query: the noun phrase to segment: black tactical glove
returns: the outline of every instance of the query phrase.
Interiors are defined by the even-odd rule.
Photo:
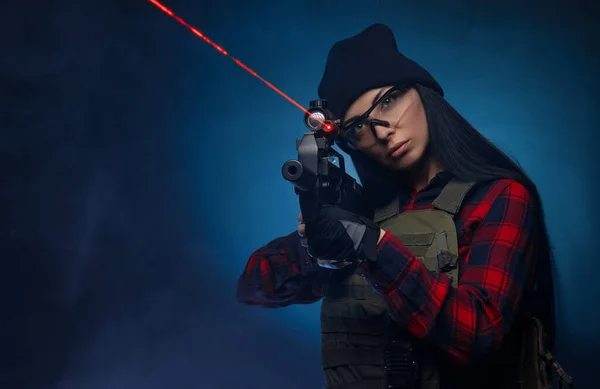
[[[362,261],[366,260],[375,261],[377,254],[377,245],[380,233],[380,229],[377,224],[367,218],[355,214],[335,206],[324,206],[315,221],[306,223],[306,237],[308,245],[308,254],[318,259],[320,267],[335,268],[341,268],[357,261]]]

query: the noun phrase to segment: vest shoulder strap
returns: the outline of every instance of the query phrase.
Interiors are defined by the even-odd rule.
[[[449,183],[445,185],[438,197],[432,203],[435,208],[446,212],[454,217],[459,211],[463,201],[470,189],[474,186],[475,182],[466,182],[453,178]],[[400,213],[400,208],[399,197],[395,197],[391,202],[380,208],[375,210],[374,217],[374,222],[379,223]]]
[[[396,215],[400,212],[399,197],[395,197],[393,200],[384,206],[375,210],[374,215],[374,222],[379,223]]]
[[[437,209],[442,210],[450,214],[454,217],[459,211],[463,201],[470,189],[474,186],[475,182],[466,182],[453,178],[442,190],[438,197],[433,201],[432,205]]]

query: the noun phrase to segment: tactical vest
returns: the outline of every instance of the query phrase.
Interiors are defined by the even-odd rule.
[[[332,278],[325,288],[321,311],[322,349],[322,359],[327,389],[377,389],[388,388],[393,374],[398,381],[397,387],[403,387],[405,380],[409,386],[411,379],[419,380],[421,389],[438,389],[438,370],[433,361],[416,365],[406,353],[412,351],[407,334],[397,333],[381,296],[365,278],[355,272],[343,277]],[[444,273],[452,280],[452,285],[456,287],[458,280],[458,241],[454,218],[458,212],[465,196],[474,184],[453,180],[443,188],[440,194],[433,202],[434,209],[429,209],[400,213],[400,206],[398,198],[375,212],[374,221],[395,236],[423,262],[429,270]]]
[[[349,272],[337,271],[325,286],[321,310],[322,361],[327,389],[372,389],[395,388],[410,389],[416,387],[423,389],[438,389],[440,370],[435,359],[424,353],[417,358],[412,347],[409,334],[398,333],[389,315],[383,298],[366,279],[353,270]],[[464,198],[473,185],[453,179],[442,190],[433,203],[434,208],[400,213],[399,199],[395,199],[389,204],[375,212],[374,221],[397,238],[431,271],[445,273],[450,279],[454,288],[458,283],[458,240],[454,218],[458,213]],[[549,367],[556,363],[550,354],[546,353],[540,338],[543,330],[539,321],[534,318],[524,332],[521,368],[526,367],[521,373],[520,387],[524,389],[550,389]],[[519,386],[516,382],[509,387]]]

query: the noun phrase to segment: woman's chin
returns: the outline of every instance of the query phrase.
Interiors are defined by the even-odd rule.
[[[392,160],[390,164],[394,170],[405,171],[411,170],[415,168],[419,163],[419,159],[414,156],[413,150],[409,150],[403,155],[399,157]]]

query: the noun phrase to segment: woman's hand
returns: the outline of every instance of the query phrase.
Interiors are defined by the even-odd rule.
[[[381,230],[376,223],[368,219],[335,206],[323,206],[320,210],[317,219],[305,225],[301,213],[298,217],[299,224],[297,229],[300,236],[302,245],[307,248],[309,255],[317,259],[335,262],[354,260],[376,260],[376,247],[381,235]]]
[[[305,237],[306,226],[303,222],[302,213],[300,213],[297,218],[297,220],[299,224],[297,228],[298,234],[302,237],[301,242],[303,247],[308,247],[307,239]],[[377,244],[378,243],[379,243],[383,237],[385,233],[385,230],[381,229],[380,228],[380,232],[379,236]]]

